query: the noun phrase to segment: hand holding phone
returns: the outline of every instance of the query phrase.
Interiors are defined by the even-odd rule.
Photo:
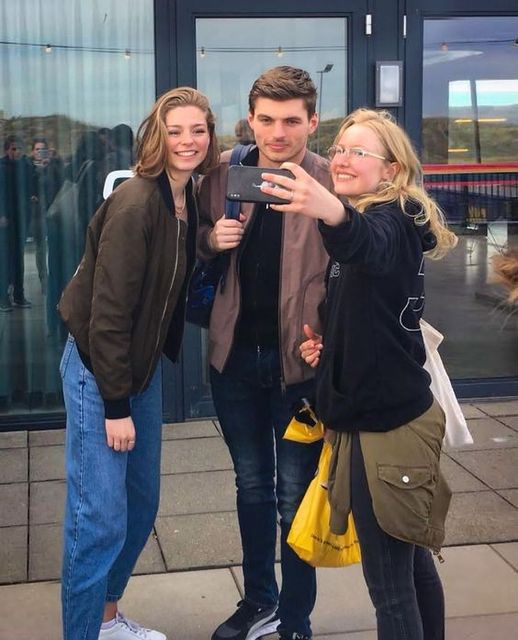
[[[271,174],[286,176],[290,178],[294,178],[293,173],[287,169],[268,168],[239,165],[229,166],[226,197],[230,200],[259,203],[278,204],[286,204],[290,202],[287,199],[262,192],[261,187],[264,181],[260,174],[267,172]],[[281,193],[286,193],[283,189],[272,183],[271,187],[278,188]]]

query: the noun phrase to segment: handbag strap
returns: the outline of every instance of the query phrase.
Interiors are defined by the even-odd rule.
[[[243,159],[256,145],[250,144],[246,145],[238,144],[233,149],[231,155],[229,164],[230,166],[240,164]],[[228,219],[238,219],[240,211],[240,202],[226,199],[225,208],[225,217]]]

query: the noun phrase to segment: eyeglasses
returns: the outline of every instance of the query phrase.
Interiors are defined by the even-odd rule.
[[[329,160],[332,160],[337,154],[346,158],[360,159],[367,156],[377,158],[383,160],[388,160],[384,156],[356,147],[348,148],[350,147],[343,147],[339,145],[333,145],[327,151]]]

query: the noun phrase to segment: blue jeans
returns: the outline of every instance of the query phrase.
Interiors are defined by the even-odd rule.
[[[82,363],[73,338],[68,337],[60,365],[67,416],[65,454],[67,489],[64,525],[64,545],[62,577],[63,640],[97,640],[102,620],[105,602],[120,600],[140,553],[153,527],[159,500],[162,412],[161,369],[158,365],[149,386],[144,392],[131,398],[131,414],[136,430],[136,446],[130,453],[116,452],[106,444],[104,406],[94,376]]]
[[[211,367],[211,379],[213,399],[224,437],[230,451],[236,475],[237,497],[237,509],[242,543],[245,598],[254,605],[265,607],[279,605],[280,631],[290,634],[297,632],[311,637],[310,616],[316,600],[316,571],[296,555],[286,541],[290,526],[302,498],[316,470],[322,442],[309,445],[284,440],[282,436],[293,414],[292,404],[301,398],[310,395],[313,389],[313,381],[288,386],[283,394],[278,350],[272,349],[259,351],[254,348],[235,347],[223,374]],[[279,595],[274,569],[277,528],[277,509],[280,515],[282,589]]]
[[[363,572],[376,613],[378,629],[378,640],[444,640],[444,593],[430,550],[395,539],[380,528],[376,519],[368,486],[358,434],[354,434],[352,442],[351,467],[351,498],[353,515],[361,548]]]

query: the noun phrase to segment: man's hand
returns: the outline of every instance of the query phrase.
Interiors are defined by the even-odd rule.
[[[323,349],[322,336],[314,332],[312,328],[309,325],[305,324],[303,328],[305,334],[308,339],[301,344],[299,348],[301,353],[301,356],[307,364],[314,368],[318,366],[322,349]]]
[[[107,443],[109,447],[114,449],[114,451],[121,452],[131,451],[135,447],[136,434],[134,424],[131,417],[125,417],[127,418],[115,419],[105,419],[105,426],[107,437]]]
[[[215,251],[221,252],[227,250],[236,248],[241,242],[244,232],[244,224],[246,220],[246,216],[240,212],[239,220],[232,219],[228,219],[223,215],[216,223],[209,236],[209,246]]]

